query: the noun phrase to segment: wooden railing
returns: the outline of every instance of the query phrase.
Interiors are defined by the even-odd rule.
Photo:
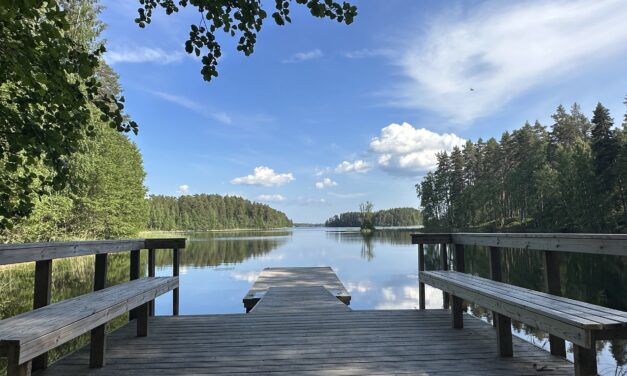
[[[94,291],[105,289],[106,285],[108,265],[107,258],[108,254],[124,252],[130,252],[130,280],[140,279],[140,253],[142,249],[148,249],[148,277],[155,277],[155,249],[171,249],[173,253],[173,276],[179,276],[179,251],[185,248],[186,238],[162,238],[154,239],[109,240],[10,244],[0,245],[0,265],[5,265],[28,262],[35,262],[33,309],[41,308],[50,304],[51,298],[52,274],[52,260],[57,259],[90,255],[95,255],[94,283]],[[98,347],[93,345],[102,341],[97,340],[99,336],[104,336],[104,325],[92,331],[92,351],[98,351]],[[33,369],[41,369],[47,366],[47,353],[33,359]],[[173,293],[172,311],[174,316],[179,314],[179,288],[174,288]],[[137,318],[137,308],[129,312],[129,319]],[[149,314],[154,316],[154,300],[149,305]]]
[[[425,270],[425,254],[424,245],[429,244],[439,245],[441,253],[441,270],[448,270],[448,245],[454,253],[453,264],[456,271],[465,272],[464,246],[483,246],[489,248],[490,256],[490,276],[492,280],[502,281],[501,262],[501,248],[525,249],[543,252],[543,273],[546,292],[553,295],[561,296],[560,263],[560,253],[583,253],[603,255],[627,256],[627,235],[617,234],[574,234],[552,233],[423,233],[421,234],[412,234],[412,244],[418,244],[418,264],[420,272]],[[550,334],[549,338],[551,354],[566,357],[566,349],[564,340]],[[425,309],[425,283],[419,282],[419,309]],[[454,296],[451,304],[457,305],[461,313],[462,300]],[[443,293],[443,304],[445,308],[449,307],[449,294]]]

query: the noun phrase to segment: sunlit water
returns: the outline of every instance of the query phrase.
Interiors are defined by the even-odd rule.
[[[417,249],[411,242],[411,230],[392,230],[378,231],[369,236],[362,235],[357,229],[299,228],[291,230],[219,232],[180,234],[188,237],[187,248],[181,253],[180,280],[180,314],[244,313],[242,299],[264,267],[331,266],[352,295],[351,309],[417,309],[418,303]],[[627,260],[621,257],[585,255],[564,255],[562,261],[562,288],[565,296],[627,311]],[[0,288],[2,292],[0,307],[2,318],[32,309],[32,288],[33,266],[25,265],[0,270]],[[53,273],[53,302],[89,292],[93,279],[93,260],[88,258],[55,261]],[[532,251],[503,251],[503,272],[505,281],[520,286],[541,290],[543,285],[541,253]],[[627,375],[627,341],[597,342],[600,372],[606,375]],[[480,248],[466,248],[466,268],[468,272],[487,277],[489,273],[487,250]],[[125,253],[110,256],[109,273],[109,285],[128,280],[128,257]],[[545,333],[514,323],[514,334],[548,350],[548,343]],[[161,250],[157,254],[157,275],[172,275],[171,251]],[[428,308],[442,308],[442,295],[440,291],[426,286],[426,304]],[[171,315],[171,293],[157,299],[156,310],[157,315]],[[439,264],[439,251],[427,246],[426,269],[437,269]],[[53,354],[55,358],[87,343],[89,338],[84,337],[59,349]],[[468,312],[489,322],[491,313],[471,304]],[[143,275],[146,275],[146,251],[142,255]],[[125,323],[123,316],[110,325],[116,327]]]

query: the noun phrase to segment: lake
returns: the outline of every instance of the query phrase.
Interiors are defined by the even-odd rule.
[[[188,238],[187,248],[181,253],[180,282],[180,314],[245,313],[242,299],[262,268],[277,266],[331,266],[352,295],[351,309],[416,309],[418,304],[417,247],[411,244],[410,234],[416,230],[382,230],[368,236],[362,235],[357,229],[339,228],[297,228],[284,230],[212,232],[185,234]],[[562,284],[565,296],[627,311],[627,258],[574,254],[566,254],[562,260]],[[0,316],[7,317],[32,308],[33,264],[23,264],[0,269],[0,286],[2,293],[0,304]],[[91,291],[93,275],[93,256],[74,259],[54,261],[53,270],[53,302]],[[503,280],[516,285],[541,290],[543,285],[541,252],[532,251],[504,250]],[[627,341],[597,342],[599,358],[598,370],[606,375],[627,374]],[[489,277],[488,251],[484,249],[466,247],[466,271]],[[110,255],[109,285],[128,280],[129,266],[127,253]],[[546,335],[531,328],[514,323],[514,334],[545,348],[549,343]],[[171,251],[157,251],[157,275],[171,275]],[[426,286],[426,308],[442,308],[442,295],[440,291]],[[171,315],[171,293],[158,298],[156,305],[156,314]],[[52,353],[55,358],[88,342],[88,337],[84,336]],[[438,252],[427,247],[426,269],[437,269],[439,264]],[[468,312],[490,322],[490,313],[472,304]],[[126,319],[122,316],[110,324],[110,329],[123,325]],[[145,276],[146,251],[142,255]]]

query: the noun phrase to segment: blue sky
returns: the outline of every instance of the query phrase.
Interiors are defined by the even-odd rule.
[[[144,30],[135,25],[137,2],[105,0],[101,18],[106,24],[107,60],[120,75],[129,114],[140,124],[140,135],[133,138],[143,153],[149,193],[170,195],[204,193],[232,194],[268,204],[286,212],[296,222],[320,222],[338,212],[358,209],[359,203],[370,199],[377,209],[418,205],[413,185],[433,166],[435,153],[461,144],[467,139],[499,137],[503,131],[518,128],[528,120],[550,125],[550,116],[558,105],[578,102],[589,116],[597,100],[609,107],[618,124],[626,110],[622,103],[627,92],[627,2],[620,0],[592,1],[419,1],[411,0],[353,1],[360,13],[351,26],[311,17],[304,8],[293,5],[292,24],[280,28],[267,19],[252,57],[236,52],[233,40],[224,36],[218,78],[209,83],[202,80],[199,60],[186,54],[183,47],[191,23],[198,23],[199,15],[191,9],[170,17],[159,13]]]

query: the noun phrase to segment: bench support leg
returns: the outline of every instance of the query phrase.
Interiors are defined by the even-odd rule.
[[[566,358],[566,350],[565,341],[562,339],[556,336],[550,334],[549,337],[550,347],[550,351],[552,355],[559,356],[561,357]]]
[[[574,359],[575,371],[575,376],[597,376],[596,350],[594,345],[591,349],[589,349],[573,344]]]
[[[145,303],[138,307],[137,312],[137,337],[144,337],[148,335],[148,326],[149,306],[150,302]]]
[[[19,347],[15,346],[9,346],[7,354],[7,376],[30,376],[32,369],[32,362],[30,361],[26,362],[22,364],[19,364]]]
[[[458,329],[463,328],[463,299],[456,296],[452,296],[452,327]]]
[[[89,363],[89,368],[99,368],[104,367],[105,363],[106,339],[105,325],[103,324],[91,330],[90,358]]]
[[[497,336],[497,343],[499,355],[502,357],[513,357],[513,347],[511,327],[511,319],[508,317],[497,313],[495,316],[495,320]]]

